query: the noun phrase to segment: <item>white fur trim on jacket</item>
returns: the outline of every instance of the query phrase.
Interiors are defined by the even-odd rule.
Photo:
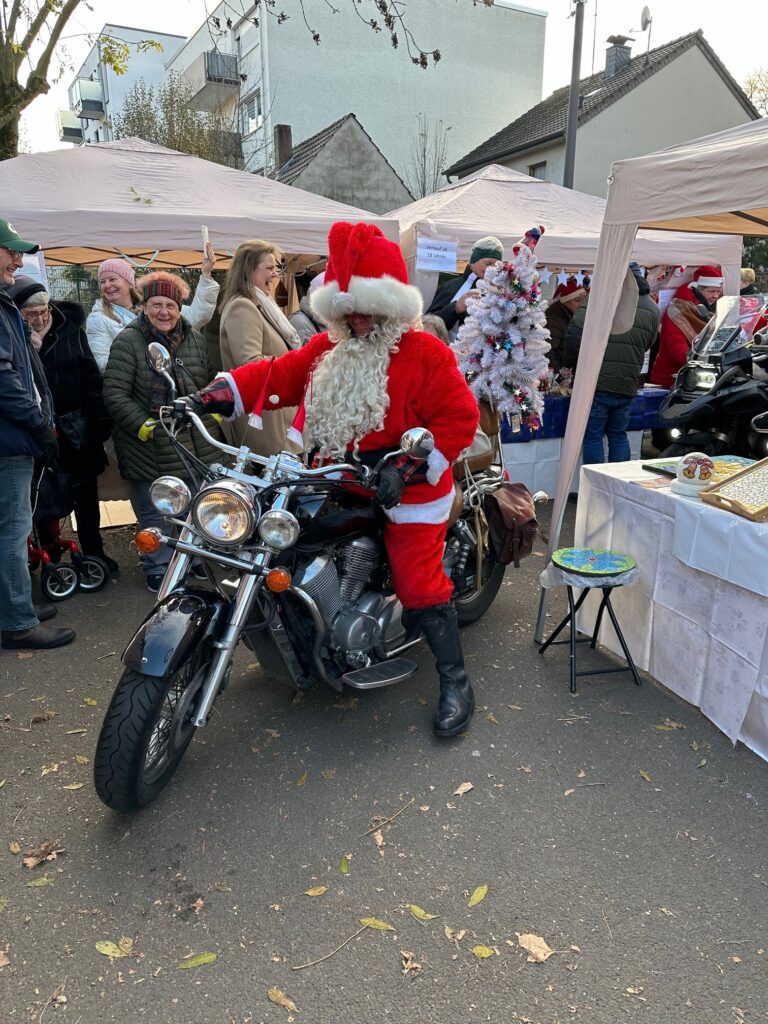
[[[452,489],[448,494],[429,502],[401,504],[391,509],[384,509],[385,515],[395,524],[416,523],[439,524],[448,520],[454,499],[454,490]]]
[[[316,289],[310,296],[310,306],[315,315],[326,324],[352,313],[384,317],[410,324],[421,316],[423,309],[422,295],[417,288],[407,285],[388,275],[379,278],[352,277],[347,290],[342,292],[337,281],[333,281]]]
[[[234,379],[229,372],[221,372],[216,375],[216,379],[222,378],[226,380],[232,391],[234,398],[234,413],[229,417],[225,417],[226,422],[230,422],[245,412],[241,396]]]
[[[448,469],[450,464],[443,454],[439,449],[435,448],[430,453],[427,460],[427,469],[426,478],[428,483],[434,487],[441,479],[444,472]]]

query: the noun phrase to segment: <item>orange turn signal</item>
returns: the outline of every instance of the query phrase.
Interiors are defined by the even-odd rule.
[[[153,528],[140,530],[136,535],[134,540],[137,550],[144,554],[151,554],[157,552],[161,544],[159,531]]]
[[[270,570],[266,577],[266,584],[268,589],[274,593],[279,593],[286,590],[290,587],[292,580],[291,575],[285,568],[275,568]]]

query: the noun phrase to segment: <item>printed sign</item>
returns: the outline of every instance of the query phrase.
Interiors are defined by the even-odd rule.
[[[457,264],[458,243],[454,241],[431,239],[419,237],[417,242],[416,269],[435,272],[456,272]]]

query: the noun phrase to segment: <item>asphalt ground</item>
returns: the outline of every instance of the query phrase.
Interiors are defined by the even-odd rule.
[[[638,689],[627,674],[580,679],[578,695],[568,695],[566,647],[539,656],[532,640],[543,546],[517,570],[510,569],[493,610],[463,636],[479,706],[467,734],[440,742],[429,731],[437,686],[427,651],[419,653],[420,673],[398,686],[350,698],[319,689],[295,701],[291,690],[263,678],[245,649],[210,725],[196,737],[173,783],[153,806],[132,817],[117,815],[99,804],[90,773],[100,724],[119,673],[121,648],[151,604],[124,530],[111,532],[107,546],[124,567],[118,582],[60,605],[59,621],[78,629],[78,640],[68,648],[25,656],[0,651],[0,964],[0,1004],[3,1020],[41,1024],[310,1022],[314,1024],[528,1022],[747,1024],[768,1019],[766,816],[768,766],[743,747],[735,747],[700,714],[646,677]],[[22,865],[24,853],[54,839],[62,853],[30,870]],[[544,961],[529,960],[520,936],[541,937],[553,951]],[[610,665],[611,656],[580,647],[580,667]],[[128,955],[109,958],[94,944],[123,939]],[[200,953],[217,954],[210,963],[179,969]],[[269,1001],[270,989],[279,990],[296,1010]],[[362,928],[361,919],[373,917],[391,929]],[[486,886],[485,898],[470,908],[472,894]],[[564,604],[558,596],[551,617],[558,620]],[[436,916],[419,921],[410,906]]]

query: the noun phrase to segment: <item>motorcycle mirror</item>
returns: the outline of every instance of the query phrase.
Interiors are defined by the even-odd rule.
[[[150,369],[160,376],[170,372],[171,366],[171,358],[169,352],[162,344],[155,342],[150,342],[147,348],[147,359]]]
[[[754,430],[759,433],[768,433],[768,413],[764,413],[756,416],[751,420],[751,425]]]
[[[400,450],[412,458],[420,460],[426,458],[433,450],[435,446],[434,438],[430,431],[425,428],[412,428],[404,432],[400,440]]]

